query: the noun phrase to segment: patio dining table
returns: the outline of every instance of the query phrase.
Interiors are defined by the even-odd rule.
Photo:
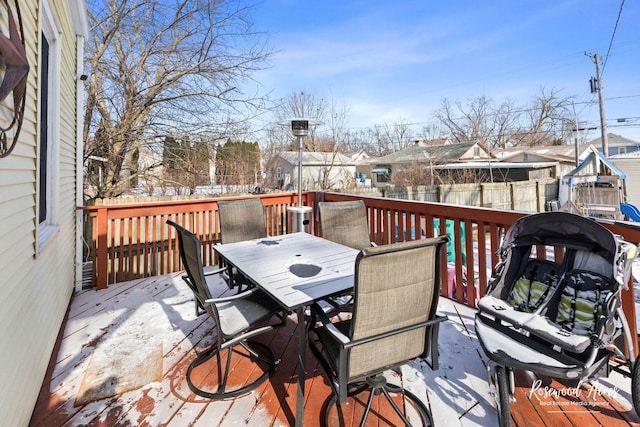
[[[305,308],[313,303],[331,296],[343,294],[353,287],[354,279],[355,259],[359,251],[304,232],[298,232],[289,234],[226,244],[216,246],[215,250],[222,261],[233,267],[250,281],[274,299],[289,313],[295,312],[299,323],[298,378],[295,421],[297,426],[301,426],[303,417],[305,370],[305,356],[307,340],[307,329],[305,323]]]

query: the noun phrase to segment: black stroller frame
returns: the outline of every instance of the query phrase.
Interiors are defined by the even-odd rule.
[[[520,218],[508,230],[499,250],[500,261],[493,270],[486,294],[479,300],[475,323],[478,339],[489,361],[487,368],[491,390],[496,398],[500,425],[507,426],[511,423],[510,402],[515,400],[513,369],[520,369],[579,384],[608,375],[614,370],[631,377],[633,406],[640,415],[640,369],[636,360],[637,349],[621,305],[621,292],[628,287],[631,263],[638,251],[638,247],[623,240],[592,219],[569,213],[556,211],[530,215]],[[548,260],[546,255],[551,248],[562,260]]]

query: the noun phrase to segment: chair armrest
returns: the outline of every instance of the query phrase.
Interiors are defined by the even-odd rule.
[[[228,270],[228,267],[221,267],[223,268],[218,268],[204,271],[204,275],[207,276],[213,275],[215,274],[219,274]]]
[[[206,270],[204,273],[205,276],[211,276],[215,274],[220,274],[230,269],[227,267],[222,267],[220,268],[215,268],[211,270]]]
[[[350,342],[350,339],[341,332],[331,321],[327,315],[322,308],[315,302],[311,307],[311,309],[320,321],[322,325],[331,336],[340,343],[343,347]]]
[[[257,292],[260,292],[259,288],[250,288],[245,291],[229,296],[221,297],[217,298],[213,298],[205,300],[205,303],[209,304],[216,303],[227,302],[242,299],[247,297]]]
[[[399,328],[381,333],[357,340],[350,341],[347,347],[351,347],[375,341],[404,332],[416,329],[427,327],[438,326],[438,324],[444,321],[448,320],[448,317],[443,315],[438,315],[436,314],[434,318],[412,325]]]

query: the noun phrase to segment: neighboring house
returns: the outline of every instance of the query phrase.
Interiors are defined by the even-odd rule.
[[[164,172],[163,156],[161,150],[161,143],[151,147],[145,144],[141,144],[139,148],[138,157],[138,178],[136,186],[138,190],[142,190],[146,194],[152,195],[157,193],[160,194],[164,187],[161,183]]]
[[[302,190],[308,190],[353,188],[355,184],[356,162],[347,156],[333,152],[303,152],[302,163]],[[276,155],[267,172],[269,181],[268,187],[287,190],[297,189],[299,155],[298,151],[285,151]]]
[[[376,159],[372,164],[372,172],[374,179],[374,185],[379,186],[390,182],[394,174],[411,165],[419,164],[436,169],[441,165],[456,163],[463,163],[482,160],[488,160],[492,157],[482,145],[477,143],[441,143],[441,139],[432,141],[416,141],[416,143],[404,149]]]
[[[496,150],[494,153],[501,162],[528,162],[539,169],[543,163],[553,161],[557,163],[555,177],[560,178],[568,174],[596,150],[602,152],[601,138],[597,138],[588,143],[577,145],[578,161],[576,163],[576,146],[572,144],[556,146],[522,147],[514,147],[502,150]],[[609,154],[608,159],[623,172],[627,175],[626,182],[631,183],[640,182],[640,142],[609,133],[608,137],[609,145]],[[640,186],[632,185],[626,185],[626,201],[640,206]]]
[[[0,128],[10,128],[12,116],[20,104],[14,106],[16,97],[24,96],[25,103],[20,132],[15,139],[15,127],[3,134],[11,144],[15,140],[14,149],[0,158],[0,340],[2,344],[0,363],[2,386],[0,390],[0,424],[6,426],[28,426],[30,419],[62,324],[76,283],[81,284],[82,250],[82,213],[75,210],[77,205],[82,205],[82,165],[81,120],[83,80],[83,43],[88,34],[85,3],[81,0],[11,0],[0,3],[0,31],[5,36],[0,41],[0,54],[3,71],[0,75],[0,102]],[[28,68],[13,68],[15,56],[23,51]],[[20,75],[19,85],[12,87],[14,72]],[[16,30],[9,34],[11,17],[16,25]]]
[[[578,145],[577,150],[574,144],[567,145],[540,146],[530,147],[513,147],[505,149],[495,150],[493,154],[503,163],[515,163],[530,164],[530,168],[538,170],[537,176],[543,164],[547,164],[549,170],[545,177],[560,178],[574,169],[585,156],[589,154],[590,144],[584,144]]]
[[[363,150],[361,150],[355,153],[349,154],[349,156],[356,164],[356,173],[355,171],[356,185],[358,187],[364,187],[368,188],[372,186],[372,164],[377,160]]]
[[[609,157],[620,154],[632,153],[640,150],[640,142],[629,139],[613,133],[607,133],[608,149],[607,157]],[[602,136],[589,141],[589,144],[593,145],[603,152],[602,141]]]
[[[614,155],[608,157],[612,163],[626,174],[626,202],[634,205],[640,208],[640,185],[635,184],[640,182],[640,150],[631,153]]]

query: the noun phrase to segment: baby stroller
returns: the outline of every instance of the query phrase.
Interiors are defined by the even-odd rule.
[[[612,369],[632,378],[632,398],[635,411],[640,414],[640,370],[636,361],[634,343],[621,304],[621,291],[627,287],[632,259],[637,255],[637,247],[624,241],[596,222],[588,218],[569,213],[556,211],[530,215],[517,220],[507,232],[499,250],[500,261],[495,267],[489,281],[487,293],[479,301],[475,321],[476,332],[480,343],[489,360],[488,370],[491,389],[496,397],[500,426],[508,426],[511,422],[509,402],[514,398],[513,369],[520,369],[562,380],[579,383],[609,375]]]

